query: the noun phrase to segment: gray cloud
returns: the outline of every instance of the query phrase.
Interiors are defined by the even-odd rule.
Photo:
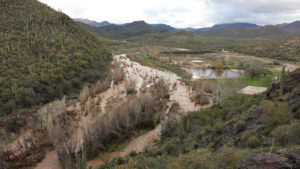
[[[206,0],[206,4],[213,12],[212,18],[215,22],[219,23],[230,22],[250,22],[264,25],[265,24],[276,24],[284,22],[289,22],[294,21],[300,19],[300,0],[225,0]]]
[[[150,0],[130,0],[126,1],[122,0],[84,0],[39,0],[57,9],[59,8],[72,17],[79,18],[86,18],[99,21],[107,20],[114,23],[121,23],[130,22],[136,20],[144,20],[150,23],[163,23],[178,27],[204,27],[219,23],[242,22],[248,22],[262,25],[271,24],[276,24],[295,21],[300,19],[300,0]]]
[[[188,12],[188,9],[186,8],[181,7],[175,8],[170,8],[162,7],[164,8],[160,8],[154,9],[156,8],[150,9],[148,9],[144,11],[144,13],[146,17],[145,19],[148,20],[153,23],[179,23],[182,22],[178,20],[178,16],[179,18],[182,14],[183,15]]]

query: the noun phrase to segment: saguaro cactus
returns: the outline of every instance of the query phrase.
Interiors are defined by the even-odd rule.
[[[79,153],[76,157],[76,159],[77,169],[86,169],[86,164],[87,160],[86,155],[86,144],[84,141],[83,143],[81,155]],[[92,169],[91,165],[89,168],[90,169]]]
[[[283,95],[284,88],[285,84],[285,66],[282,66],[282,69],[280,79],[280,92],[279,90],[280,93],[279,94],[281,98]]]
[[[187,117],[185,116],[183,116],[182,123],[183,131],[186,132],[187,130]]]

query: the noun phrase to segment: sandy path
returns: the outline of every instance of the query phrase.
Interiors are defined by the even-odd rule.
[[[145,147],[150,146],[155,144],[155,142],[159,140],[159,138],[158,133],[159,133],[161,129],[161,125],[159,125],[153,130],[149,131],[145,134],[137,138],[132,140],[122,151],[116,151],[109,154],[109,158],[110,160],[114,158],[115,157],[123,157],[129,154],[130,154],[130,152],[134,151],[138,153],[143,151]],[[89,161],[87,163],[88,168],[90,166],[95,167],[105,163],[101,160],[101,156],[97,158]]]
[[[46,154],[46,155],[44,159],[45,160],[43,160],[39,163],[37,165],[34,169],[62,169],[62,168],[58,159],[58,157],[55,150],[52,151],[47,153]]]

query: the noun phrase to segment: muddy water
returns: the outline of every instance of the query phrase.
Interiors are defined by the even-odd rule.
[[[114,56],[114,60],[116,60],[120,62],[124,69],[125,79],[117,85],[113,85],[107,90],[99,94],[93,99],[89,99],[85,105],[87,105],[95,99],[100,99],[101,113],[97,116],[100,117],[105,113],[109,113],[105,109],[109,99],[112,97],[120,97],[125,98],[122,100],[126,100],[125,87],[126,79],[135,79],[137,83],[136,88],[138,93],[146,87],[148,87],[155,83],[159,78],[162,78],[169,83],[170,89],[170,102],[177,102],[183,111],[187,113],[191,111],[195,111],[209,106],[209,105],[202,107],[194,103],[191,99],[193,94],[190,87],[181,82],[179,77],[174,73],[157,70],[149,67],[143,66],[136,62],[131,61],[125,54]],[[137,138],[133,140],[125,147],[123,151],[119,152],[114,152],[109,155],[111,159],[112,158],[118,156],[124,156],[128,155],[132,151],[141,152],[145,147],[153,145],[155,141],[159,139],[159,134],[161,131],[161,125],[158,125],[156,128],[148,132],[144,135]],[[39,163],[35,169],[48,168],[52,166],[49,164],[57,164],[55,169],[59,169],[61,168],[58,161],[57,154],[52,151],[47,153],[45,159],[40,163]],[[84,108],[78,103],[74,105],[67,108],[68,111],[76,111],[81,114],[87,114],[81,112]],[[81,117],[81,119],[78,126],[82,126],[86,124],[86,120],[92,122],[95,117],[92,117],[89,113],[86,117]],[[95,159],[88,162],[88,165],[97,166],[103,164],[101,157]],[[75,132],[73,137],[82,140],[82,136],[80,128]]]
[[[190,71],[192,73],[192,77],[193,79],[210,78],[237,78],[242,77],[242,72],[238,70],[228,69],[223,70],[219,71],[213,69],[199,68],[191,68]]]

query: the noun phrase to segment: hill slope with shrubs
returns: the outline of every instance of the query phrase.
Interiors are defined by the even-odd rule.
[[[16,109],[45,103],[73,92],[77,91],[85,83],[94,82],[103,76],[108,67],[111,58],[111,54],[104,44],[100,42],[91,34],[72,21],[68,16],[49,7],[35,0],[0,0],[0,33],[1,35],[0,42],[0,112],[9,113]]]
[[[280,84],[275,84],[264,94],[253,96],[237,95],[219,104],[207,109],[192,113],[182,119],[180,123],[168,123],[162,133],[162,140],[155,146],[147,148],[143,152],[138,154],[133,152],[127,157],[114,159],[109,163],[98,168],[116,168],[120,169],[143,168],[171,169],[184,168],[190,169],[195,168],[215,169],[222,168],[228,169],[237,168],[241,169],[264,168],[272,168],[276,169],[291,168],[300,168],[300,150],[300,111],[299,107],[300,91],[300,68],[294,72],[289,74],[284,83],[284,87],[280,89]],[[282,95],[279,94],[282,89]]]
[[[150,34],[155,33],[165,33],[170,32],[166,29],[165,29],[157,27],[153,27],[143,21],[136,21],[131,23],[120,25],[111,24],[101,27],[96,27],[86,24],[79,22],[78,23],[88,30],[94,33],[99,36],[110,39],[116,39],[123,40],[128,38],[137,36]]]

